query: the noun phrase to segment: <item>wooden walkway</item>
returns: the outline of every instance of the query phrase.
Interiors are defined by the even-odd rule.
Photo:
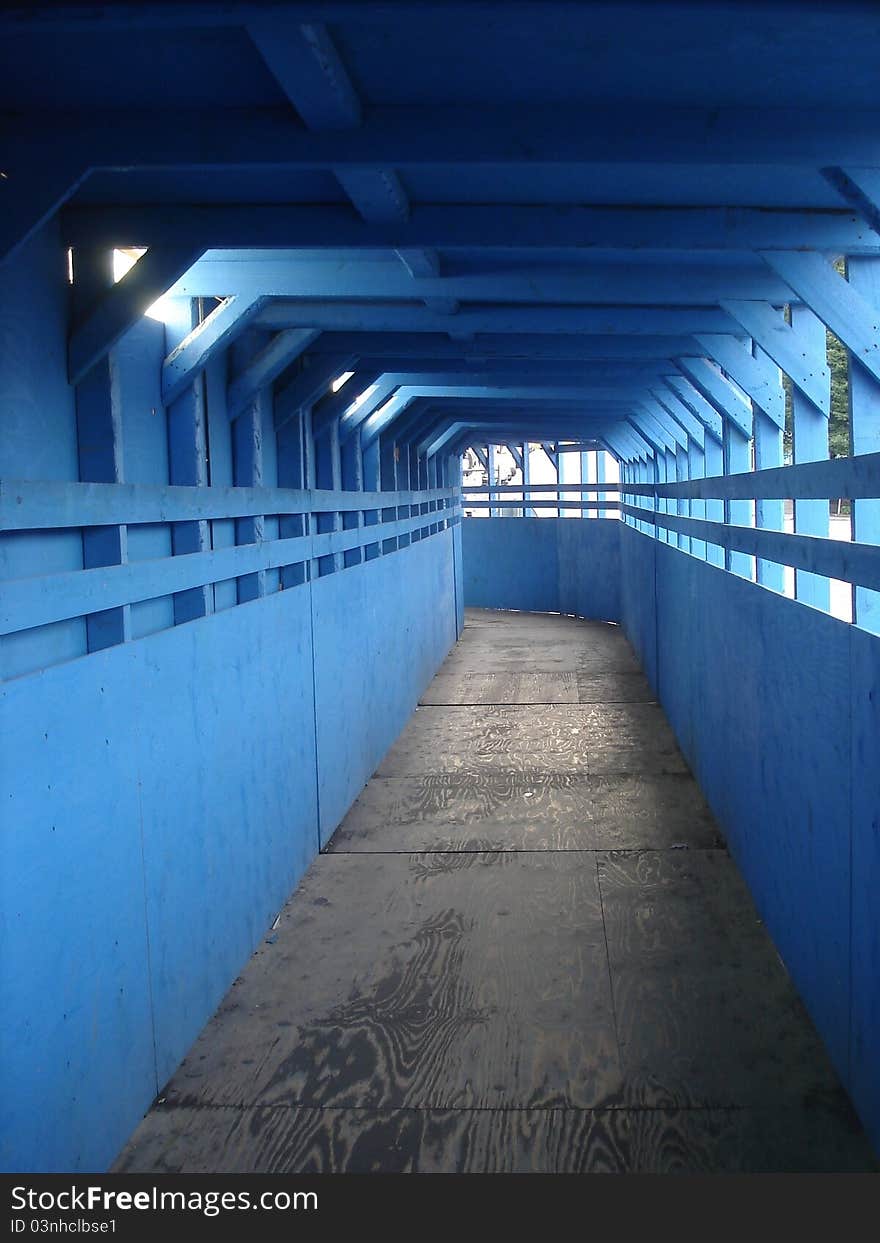
[[[267,1172],[361,1171],[623,1171],[862,1170],[874,1168],[869,1147],[620,628],[562,617],[469,611],[466,629],[408,725],[324,853],[315,861],[281,917],[116,1163],[118,1171]]]

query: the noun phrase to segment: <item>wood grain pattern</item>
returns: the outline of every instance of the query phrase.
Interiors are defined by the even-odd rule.
[[[158,1108],[153,1110],[115,1164],[114,1172],[315,1174],[320,1173],[564,1173],[875,1172],[877,1168],[852,1111],[845,1104],[840,1108],[653,1110],[371,1110],[280,1108]]]
[[[685,765],[661,709],[655,704],[616,704],[606,705],[420,707],[378,767],[377,776],[402,776],[446,772],[477,773],[489,768],[517,772],[619,773],[646,772],[685,772]]]
[[[499,673],[478,673],[474,672],[446,673],[441,671],[422,695],[420,703],[424,705],[470,705],[579,703],[579,681],[574,673],[521,672]]]
[[[757,1105],[774,1099],[788,1105],[835,1097],[840,1091],[834,1071],[730,857],[722,851],[667,852],[601,856],[598,866],[621,1050],[628,1086],[628,1104],[636,1093],[643,1103],[674,1105]]]
[[[621,1090],[595,863],[592,854],[324,855],[317,859],[282,915],[276,942],[259,950],[166,1089],[168,1102],[240,1105],[269,1104],[360,1107],[415,1106],[436,1108],[590,1106]]]
[[[417,777],[373,778],[357,800],[326,848],[332,851],[572,850],[713,847],[721,845],[720,834],[694,780],[687,774],[641,774],[637,776],[597,776],[533,773],[528,775],[486,772],[475,775],[439,774]]]

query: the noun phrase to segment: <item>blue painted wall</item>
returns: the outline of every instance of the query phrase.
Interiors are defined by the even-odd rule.
[[[609,520],[533,518],[498,518],[490,519],[465,519],[462,523],[463,597],[466,606],[575,614],[589,619],[619,621],[620,609],[619,521]]]
[[[455,526],[368,562],[280,591],[278,571],[266,572],[267,595],[239,604],[235,580],[215,586],[210,614],[175,626],[170,596],[131,604],[131,641],[88,654],[82,618],[4,636],[0,721],[0,997],[0,1168],[18,1171],[105,1169],[198,1034],[308,865],[396,737],[457,635]],[[48,229],[5,271],[0,303],[0,470],[10,478],[76,480],[78,467],[75,404],[65,376],[66,272],[58,236]],[[166,345],[162,324],[143,319],[113,350],[109,365],[122,412],[121,447],[125,478],[141,484],[164,484],[169,476],[167,420],[157,383]],[[0,576],[14,579],[82,568],[82,535],[77,528],[2,536]],[[232,482],[232,441],[222,396],[225,380],[218,366],[208,375],[212,483]],[[128,527],[128,559],[166,559],[171,549],[169,523]],[[264,476],[274,484],[274,437],[267,417],[262,442]],[[234,519],[213,521],[215,549],[235,540]]]
[[[880,639],[623,526],[621,530],[623,624],[668,715],[685,754],[718,819],[764,919],[875,1145],[880,1148],[880,957],[876,915],[880,868]]]

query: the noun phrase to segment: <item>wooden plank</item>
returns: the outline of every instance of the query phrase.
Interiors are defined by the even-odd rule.
[[[453,866],[445,855],[320,855],[279,917],[277,940],[261,947],[164,1092],[168,1104],[354,1107],[437,1107],[595,1106],[620,1090],[620,1079],[595,864],[592,854],[507,854],[456,855]]]
[[[369,542],[366,528],[284,539],[270,540],[153,560],[9,581],[5,586],[0,612],[0,635],[138,601],[196,589],[212,583],[289,565],[315,557],[339,554]],[[386,523],[382,529],[385,539],[429,527],[427,515]]]
[[[793,984],[731,858],[723,851],[692,851],[600,856],[598,866],[615,1002],[628,1090],[644,1105],[756,1107],[771,1100],[792,1101],[842,1094],[832,1064],[813,1026],[805,1019]]]
[[[680,497],[711,499],[802,499],[857,498],[874,499],[880,496],[880,453],[875,452],[863,455],[745,472],[728,476],[718,475],[665,485],[636,484],[626,489],[633,495]]]
[[[782,312],[765,302],[752,300],[723,300],[724,308],[774,361],[790,379],[795,387],[828,416],[830,412],[829,393],[830,373],[824,361],[824,354],[820,357],[783,318]]]
[[[685,518],[657,513],[652,518],[661,527],[695,535],[725,549],[731,549],[794,567],[805,572],[845,581],[874,590],[880,589],[880,546],[847,542],[813,536],[802,536],[760,529],[730,526],[722,523]],[[645,512],[634,507],[623,507],[634,516]]]
[[[382,776],[406,776],[448,772],[479,773],[484,771],[617,773],[637,771],[680,772],[685,768],[661,710],[654,704],[616,704],[612,705],[562,705],[537,708],[522,706],[418,708],[406,729],[382,761],[376,773]]]
[[[875,1164],[867,1142],[854,1126],[845,1102],[748,1110],[734,1109],[598,1109],[586,1111],[535,1110],[334,1110],[314,1109],[159,1107],[152,1110],[112,1169],[115,1173],[338,1174],[410,1173],[540,1174],[638,1173],[649,1174],[752,1172],[875,1172]]]
[[[375,777],[364,789],[327,845],[331,852],[358,853],[367,852],[642,849],[663,849],[675,846],[710,847],[720,844],[719,833],[696,785],[688,774],[589,775],[562,773],[483,773],[476,775],[443,774],[415,777]]]
[[[51,480],[43,481],[0,479],[0,531],[33,530],[121,524],[160,523],[195,519],[232,518],[264,514],[293,514],[330,509],[351,510],[374,507],[389,494],[374,492],[345,493],[314,489],[261,488],[210,486],[81,483]],[[413,503],[417,500],[454,502],[458,491],[448,488],[431,488],[391,494],[396,504]]]

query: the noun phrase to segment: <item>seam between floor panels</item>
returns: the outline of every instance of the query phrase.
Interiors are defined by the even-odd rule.
[[[621,1079],[624,1075],[623,1061],[620,1041],[618,1020],[614,992],[614,986],[610,960],[604,904],[599,867],[599,860],[597,856],[596,861],[596,870],[597,888],[599,900],[606,957],[606,963],[615,1036],[615,1040],[618,1056],[618,1063]]]

